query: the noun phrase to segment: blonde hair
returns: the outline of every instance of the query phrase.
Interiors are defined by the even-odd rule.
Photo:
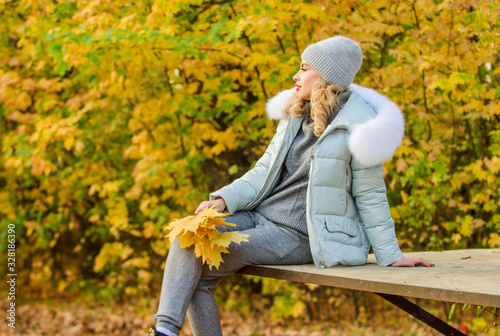
[[[330,84],[321,76],[312,85],[310,105],[307,101],[302,99],[297,96],[297,92],[294,92],[290,103],[286,105],[283,111],[285,115],[290,114],[299,117],[305,114],[309,114],[314,123],[314,134],[318,137],[322,135],[328,125],[328,120],[335,109],[341,105],[340,93],[347,91],[341,89],[339,86]]]

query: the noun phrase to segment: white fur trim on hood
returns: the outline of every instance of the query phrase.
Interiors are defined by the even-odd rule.
[[[349,88],[360,95],[377,113],[376,117],[363,124],[358,125],[352,129],[348,141],[348,145],[351,152],[361,164],[368,167],[377,165],[383,163],[392,157],[394,153],[399,147],[403,138],[405,126],[403,114],[397,105],[384,96],[371,89],[353,84]],[[279,93],[268,101],[266,105],[266,112],[269,118],[274,120],[286,118],[282,110],[291,99],[295,89],[293,88]]]
[[[271,120],[280,120],[286,117],[283,111],[284,107],[291,101],[293,93],[297,89],[293,88],[291,89],[282,91],[277,94],[273,97],[267,100],[265,109],[268,116]]]
[[[392,157],[401,144],[404,134],[405,126],[403,114],[396,104],[384,96],[371,89],[353,84],[349,88],[359,94],[377,113],[376,117],[365,123],[357,125],[352,131],[348,141],[348,145],[351,152],[358,160],[362,164],[366,166],[372,166],[384,163]]]

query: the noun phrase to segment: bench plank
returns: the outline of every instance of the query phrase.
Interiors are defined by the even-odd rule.
[[[238,273],[275,278],[298,282],[309,283],[342,288],[410,297],[495,307],[500,307],[500,249],[468,249],[437,252],[418,252],[404,253],[408,257],[422,257],[437,266],[431,268],[425,267],[406,268],[392,267],[381,267],[376,264],[375,257],[371,254],[366,265],[354,267],[337,266],[326,269],[318,269],[313,264],[299,265],[291,265],[249,266],[242,269]]]

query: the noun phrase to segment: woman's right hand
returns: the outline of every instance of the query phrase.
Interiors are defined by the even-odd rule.
[[[197,214],[207,207],[211,207],[216,206],[213,208],[219,212],[223,212],[226,207],[226,203],[224,199],[222,198],[218,198],[218,199],[210,201],[205,201],[201,202],[197,209],[196,208],[195,214]]]

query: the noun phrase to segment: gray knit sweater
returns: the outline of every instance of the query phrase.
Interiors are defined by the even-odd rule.
[[[300,127],[294,140],[291,145],[283,165],[280,180],[278,184],[268,198],[259,204],[254,210],[267,219],[277,224],[290,227],[307,235],[306,210],[306,195],[309,178],[308,174],[310,167],[311,156],[314,145],[318,139],[313,133],[314,125],[308,115],[304,116]],[[330,115],[329,124],[334,119],[338,112],[347,101],[350,95],[350,91],[340,95],[341,105]]]

